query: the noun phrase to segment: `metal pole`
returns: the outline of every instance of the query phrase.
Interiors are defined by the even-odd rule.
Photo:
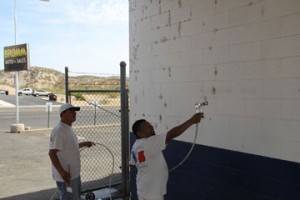
[[[16,8],[16,0],[14,0],[14,34],[15,46],[17,42],[17,23]]]
[[[123,60],[120,64],[120,71],[121,99],[121,137],[122,157],[122,190],[123,194],[129,194],[129,115],[128,102],[128,98],[126,86],[126,64]]]
[[[19,71],[16,71],[15,74],[15,88],[16,104],[16,124],[19,124],[19,94],[18,96],[19,88]],[[14,40],[16,46],[17,44],[17,17],[16,0],[14,0]]]
[[[69,99],[68,94],[69,90],[68,86],[69,88],[68,79],[68,67],[65,67],[65,93],[66,103],[69,103]]]
[[[96,109],[97,109],[96,105],[97,107],[96,102],[94,102],[94,106],[93,104],[95,110],[94,111],[94,125],[96,125]]]
[[[49,128],[50,122],[50,103],[47,103],[47,106],[48,118],[47,128]]]
[[[19,86],[19,73],[17,70],[15,73],[15,87],[16,103],[16,124],[19,124],[19,98],[18,94]],[[17,43],[17,24],[16,7],[16,0],[14,0],[14,34],[15,46]]]

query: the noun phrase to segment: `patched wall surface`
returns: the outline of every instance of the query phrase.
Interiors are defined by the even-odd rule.
[[[182,122],[194,113],[194,104],[206,97],[210,104],[204,110],[206,118],[201,123],[199,128],[200,134],[196,144],[200,144],[286,160],[300,162],[299,146],[300,114],[300,4],[299,0],[162,0],[130,0],[130,91],[131,123],[140,118],[146,118],[153,123],[159,134]],[[192,142],[195,129],[191,129],[177,140]]]

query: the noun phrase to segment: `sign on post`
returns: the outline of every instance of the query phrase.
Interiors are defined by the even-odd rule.
[[[52,102],[46,102],[46,112],[52,112]]]
[[[16,45],[4,47],[4,71],[7,72],[20,71],[24,70],[28,70],[29,66],[30,66],[29,57],[29,51],[28,44],[18,44],[20,45]]]

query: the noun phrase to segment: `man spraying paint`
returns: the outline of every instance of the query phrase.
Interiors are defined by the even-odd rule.
[[[137,192],[139,200],[163,200],[165,195],[167,191],[166,190],[168,178],[168,168],[164,157],[162,153],[168,143],[173,139],[177,137],[186,131],[190,127],[194,124],[199,123],[204,116],[202,112],[195,114],[189,119],[180,125],[173,128],[166,133],[167,134],[156,135],[153,126],[149,122],[144,119],[137,120],[132,127],[133,132],[137,138],[132,148],[131,157],[131,165],[135,165],[138,171],[136,178]]]

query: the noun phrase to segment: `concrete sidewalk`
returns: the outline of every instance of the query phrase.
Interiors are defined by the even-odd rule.
[[[2,100],[0,100],[0,108],[4,107],[2,108],[11,107],[15,107],[15,105],[9,103]]]
[[[55,183],[52,179],[51,174],[51,167],[50,160],[48,156],[48,151],[50,130],[44,129],[46,130],[26,131],[19,133],[14,133],[0,132],[0,173],[1,175],[0,180],[2,184],[0,188],[0,200],[50,200],[50,199],[56,191]]]

